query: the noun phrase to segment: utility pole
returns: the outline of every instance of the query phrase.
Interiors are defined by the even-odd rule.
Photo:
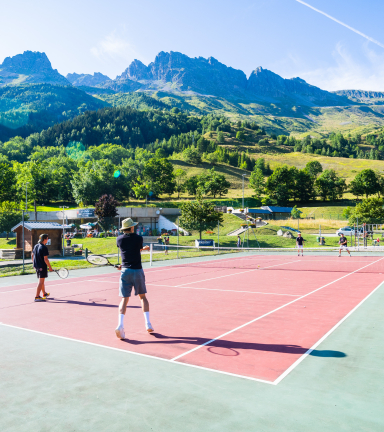
[[[70,208],[67,206],[62,206],[63,208],[63,242],[62,240],[63,258],[65,255],[64,245],[65,239],[64,240],[65,233],[64,226],[65,222],[64,219],[65,215],[64,210],[66,208]]]
[[[29,182],[26,182],[26,206],[25,211],[28,211],[27,206],[28,208],[27,199],[27,189]]]
[[[244,179],[246,175],[247,174],[242,174],[242,207],[244,210]]]

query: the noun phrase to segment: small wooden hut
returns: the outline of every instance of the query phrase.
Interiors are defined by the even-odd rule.
[[[58,255],[62,255],[62,242],[63,226],[57,223],[39,222],[24,222],[24,250],[26,256],[30,256],[33,248],[37,243],[41,234],[49,234],[49,241],[47,245],[50,256]],[[21,222],[13,227],[11,231],[16,233],[16,257],[23,251],[23,233],[22,222]]]

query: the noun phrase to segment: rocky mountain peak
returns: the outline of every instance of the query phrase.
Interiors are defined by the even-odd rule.
[[[0,66],[0,85],[20,83],[47,83],[63,85],[68,85],[70,84],[66,78],[60,74],[57,70],[52,68],[50,61],[44,52],[39,52],[25,51],[23,54],[19,54],[15,56],[5,58],[3,62]]]
[[[121,76],[117,77],[117,79],[128,79],[137,81],[151,79],[150,76],[150,72],[147,66],[146,66],[139,60],[135,59],[122,74]]]
[[[95,72],[92,76],[92,74],[83,74],[71,73],[67,74],[66,79],[73,85],[77,87],[82,86],[88,86],[92,87],[111,80],[109,77],[99,72]]]

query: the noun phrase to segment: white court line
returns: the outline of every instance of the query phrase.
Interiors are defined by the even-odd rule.
[[[111,350],[125,353],[126,354],[131,354],[152,359],[159,360],[170,363],[173,365],[185,366],[217,373],[258,382],[274,385],[274,382],[255,378],[232,373],[213,369],[195,365],[184,363],[175,363],[168,359],[163,358],[131,351],[125,350],[118,348],[111,347],[90,342],[83,341],[67,337],[51,334],[44,332],[28,329],[16,326],[3,323],[0,322],[0,325],[21,330],[44,335],[60,339],[67,340],[97,347]]]
[[[374,292],[380,288],[383,283],[382,281],[373,291],[369,294],[357,305],[343,318],[330,330],[305,353],[294,363],[282,374],[273,382],[276,386],[280,382],[310,354],[322,342],[342,324],[345,320],[365,302]]]
[[[30,289],[36,290],[36,286],[28,288],[27,288],[15,290],[0,292],[0,294],[10,293],[22,291],[27,290],[32,290]],[[46,288],[48,288],[52,287],[65,285],[72,284],[72,282],[66,282],[68,283],[54,284],[46,285]],[[84,280],[84,282],[95,282],[92,280]]]
[[[274,295],[283,296],[292,296],[297,297],[301,295],[286,294],[276,293],[256,292],[248,291],[243,291],[224,289],[215,289],[209,288],[195,287],[175,286],[163,285],[148,283],[145,285],[147,285],[172,288],[191,289],[204,290],[209,290],[227,292],[245,293],[256,294]]]
[[[30,289],[36,290],[36,286],[33,287],[15,290],[0,292],[0,294],[11,293],[27,290],[32,290]],[[72,284],[72,282],[66,282],[68,283],[54,284],[46,285],[46,288],[55,287],[59,287],[65,285]],[[84,280],[81,282],[99,282],[94,280]],[[100,282],[109,282],[117,284],[116,283],[116,281],[100,281]],[[79,292],[79,296],[81,294],[83,294]]]
[[[236,275],[254,271],[257,271],[265,269],[283,265],[300,262],[300,260],[296,260],[296,261],[287,262],[273,265],[268,267],[256,268],[240,272],[234,273],[227,275],[218,276],[216,277],[203,280],[177,285],[177,287],[183,287],[186,285],[208,281],[226,277],[236,276]],[[199,276],[199,274],[195,275],[188,275],[185,277]],[[178,276],[172,279],[178,278],[181,278],[185,276]],[[229,269],[224,269],[227,270],[231,270]],[[103,281],[98,281],[101,282]]]
[[[198,281],[194,282],[187,283],[178,285],[178,287],[182,287],[183,286],[192,284],[197,283],[213,280],[226,277],[234,276],[245,273],[249,272],[262,270],[268,268],[270,268],[283,265],[300,262],[300,260],[296,260],[296,261],[287,262],[274,265],[266,267],[258,268],[244,271],[230,274],[231,275],[224,275],[216,277]]]
[[[347,277],[375,263],[384,259],[384,257],[380,259],[361,268],[339,278],[298,298],[287,303],[265,314],[250,321],[215,338],[210,340],[203,344],[173,358],[171,361],[175,361],[182,357],[195,351],[217,340],[251,324],[265,317],[270,315],[275,312],[304,298],[314,293]]]

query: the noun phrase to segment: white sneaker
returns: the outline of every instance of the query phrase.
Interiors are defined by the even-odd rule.
[[[123,327],[121,326],[120,326],[116,328],[115,331],[117,337],[122,340],[125,338],[125,332]]]
[[[147,332],[151,333],[152,332],[154,331],[153,326],[152,327],[151,323],[146,323],[146,328]]]

